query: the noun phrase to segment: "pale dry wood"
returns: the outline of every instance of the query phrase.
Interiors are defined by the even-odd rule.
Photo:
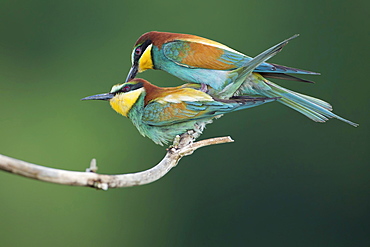
[[[147,184],[155,181],[159,179],[169,172],[174,167],[178,164],[179,160],[184,156],[190,155],[199,148],[210,145],[232,142],[234,141],[229,137],[221,137],[208,139],[196,142],[195,143],[190,135],[183,135],[175,145],[177,146],[168,149],[165,157],[155,166],[147,170],[135,173],[116,175],[107,175],[94,173],[97,168],[94,158],[86,172],[70,171],[45,167],[9,157],[0,154],[0,169],[14,174],[42,181],[66,185],[91,187],[106,190],[109,188],[113,188],[128,187]]]

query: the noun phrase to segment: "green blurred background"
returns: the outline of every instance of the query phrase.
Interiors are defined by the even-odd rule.
[[[146,186],[105,191],[50,184],[0,172],[0,246],[337,246],[370,246],[369,105],[370,85],[365,65],[369,63],[369,1],[292,1],[250,1],[242,0],[220,1],[52,1],[0,0],[0,138],[0,153],[45,166],[82,171],[88,167],[91,158],[97,158],[100,173],[115,174],[139,171],[152,167],[165,155],[165,149],[140,136],[129,120],[117,115],[106,102],[80,102],[81,97],[109,91],[111,86],[124,80],[130,67],[131,50],[136,39],[145,32],[153,30],[195,34],[216,40],[252,56],[297,33],[301,34],[270,62],[321,72],[322,76],[306,76],[317,84],[309,84],[275,80],[279,84],[291,89],[324,99],[333,104],[336,113],[361,125],[357,129],[335,119],[323,124],[316,123],[280,104],[273,103],[228,115],[208,126],[202,138],[231,135],[236,143],[206,147],[183,159],[177,167],[161,180]],[[161,86],[180,85],[179,80],[160,71],[148,71],[139,75]]]

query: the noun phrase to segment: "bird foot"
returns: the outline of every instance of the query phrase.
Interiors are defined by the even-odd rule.
[[[196,138],[192,135],[196,134],[194,130],[188,130],[188,131],[180,136],[181,135],[177,135],[174,139],[173,144],[170,146],[169,146],[167,150],[169,150],[173,149],[178,150],[193,143],[193,142],[195,139]]]
[[[173,144],[169,146],[167,150],[173,149],[173,148],[177,150],[178,148],[179,150],[179,146],[181,138],[180,135],[176,135],[176,136],[173,141]]]

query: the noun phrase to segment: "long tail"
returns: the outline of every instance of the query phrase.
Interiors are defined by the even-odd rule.
[[[337,115],[332,112],[333,108],[330,104],[322,100],[309,96],[305,95],[286,89],[271,82],[267,80],[261,76],[257,74],[253,74],[251,80],[247,80],[238,91],[238,95],[261,95],[267,97],[274,98],[278,98],[277,101],[301,113],[314,121],[319,122],[325,122],[331,118],[336,118],[355,127],[359,124],[352,122]]]
[[[254,69],[258,66],[271,58],[281,51],[285,45],[287,45],[289,41],[299,36],[298,34],[293,36],[264,51],[252,59],[246,62],[239,68],[232,71],[228,74],[228,79],[225,80],[225,84],[222,90],[218,92],[214,93],[216,95],[221,98],[230,98],[241,86],[244,82],[247,77],[250,76]]]

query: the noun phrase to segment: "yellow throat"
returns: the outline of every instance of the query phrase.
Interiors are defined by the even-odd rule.
[[[118,113],[123,115],[127,117],[127,115],[130,110],[140,96],[144,91],[144,88],[139,88],[139,89],[125,93],[121,93],[116,95],[110,100],[110,104],[113,109]]]
[[[145,50],[141,57],[140,58],[138,68],[138,72],[140,73],[148,69],[153,69],[153,65],[151,53],[152,45],[151,43]]]

